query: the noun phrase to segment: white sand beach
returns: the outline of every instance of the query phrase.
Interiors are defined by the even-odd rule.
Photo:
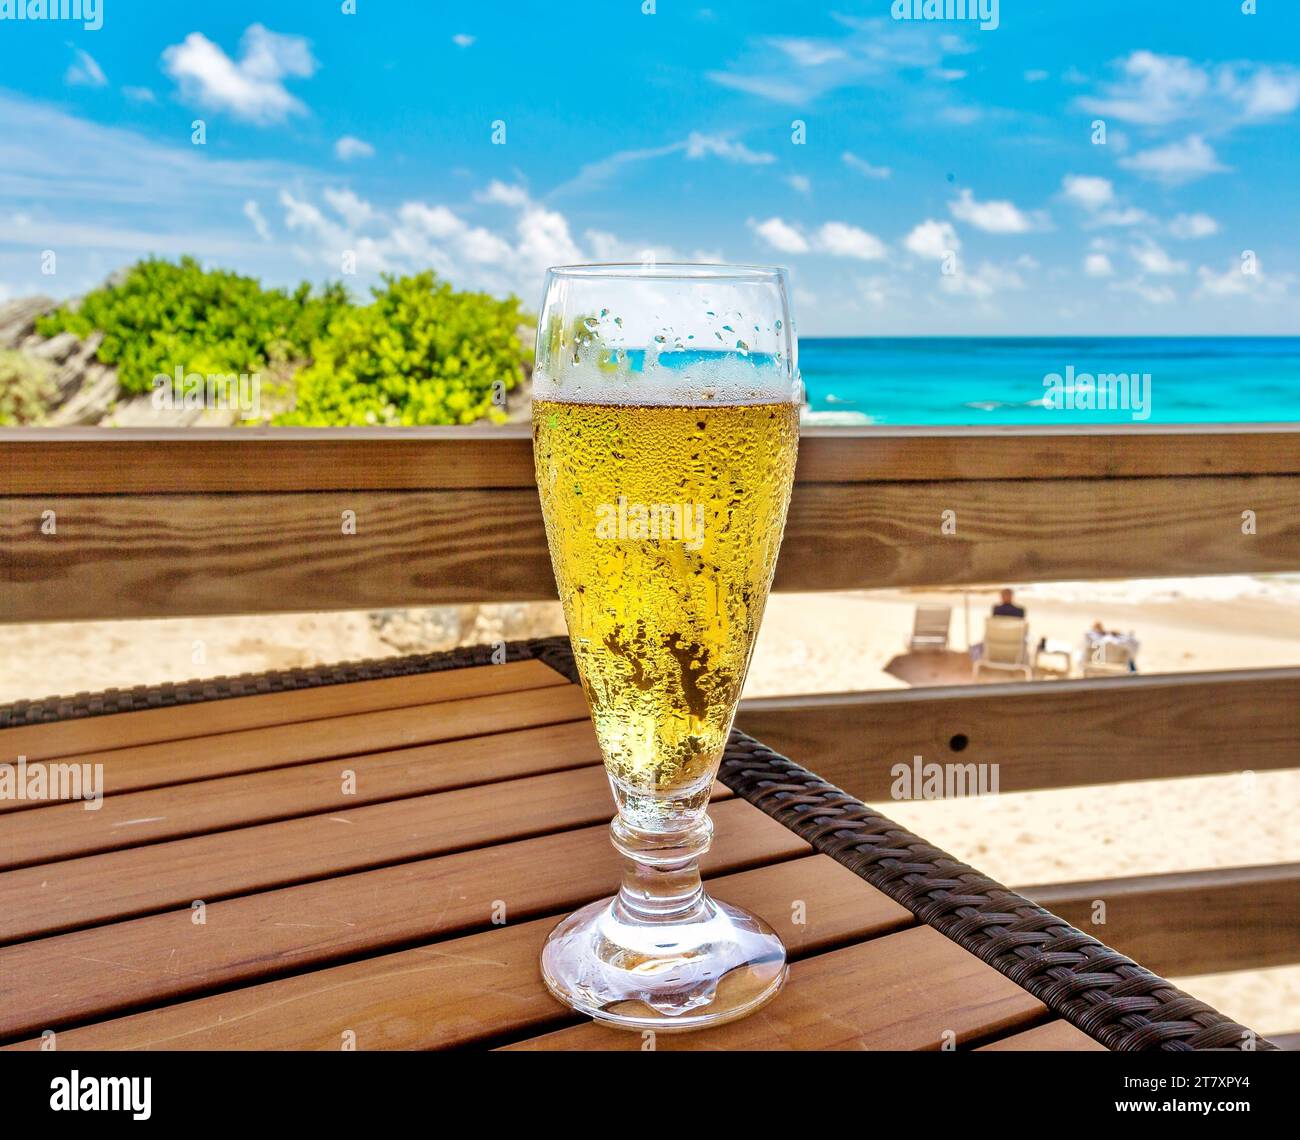
[[[1300,769],[1286,771],[1007,794],[987,799],[886,804],[886,814],[1012,886],[1204,868],[1300,861]],[[441,649],[452,645],[563,632],[558,603],[404,611],[0,626],[0,701]],[[1027,608],[1032,641],[1044,636],[1076,644],[1093,621],[1137,635],[1143,673],[1300,666],[1300,577],[1270,576],[1044,584],[1017,588],[1017,600]],[[978,640],[996,590],[995,589],[774,595],[770,603],[746,691],[746,696],[899,688],[907,683],[884,670],[905,648],[916,603],[926,601],[953,605],[952,646],[964,650],[967,603],[971,640]],[[1300,1030],[1300,966],[1174,980],[1264,1034]],[[946,674],[928,683],[952,683]],[[913,671],[912,683],[928,681]]]

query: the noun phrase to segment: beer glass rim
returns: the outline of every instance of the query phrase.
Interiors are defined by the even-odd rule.
[[[780,267],[741,264],[678,262],[648,262],[606,262],[552,266],[547,271],[550,276],[568,278],[613,279],[647,279],[710,282],[729,281],[782,283],[786,277],[786,270]]]

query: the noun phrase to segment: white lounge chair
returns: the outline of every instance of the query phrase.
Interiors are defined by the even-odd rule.
[[[1132,671],[1131,664],[1134,658],[1133,646],[1125,640],[1110,638],[1104,638],[1092,642],[1085,654],[1083,662],[1083,677],[1128,676]]]
[[[1022,674],[1025,680],[1033,679],[1033,671],[1028,652],[1028,629],[1026,620],[1022,618],[993,616],[986,620],[982,653],[973,665],[973,679],[978,680],[983,670],[992,670]]]
[[[952,610],[950,606],[928,605],[917,605],[914,619],[914,626],[909,642],[909,649],[914,652],[923,651],[946,651],[948,647],[949,631]]]

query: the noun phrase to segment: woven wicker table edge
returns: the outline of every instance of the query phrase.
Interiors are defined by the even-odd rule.
[[[842,790],[738,730],[732,730],[718,776],[732,790],[913,913],[919,919],[1016,982],[1054,1013],[1111,1050],[1273,1050],[1273,1044],[1059,917],[915,835]],[[438,652],[21,701],[0,705],[0,729],[239,697],[526,660],[540,660],[575,684],[580,681],[567,637],[554,637],[464,647]]]
[[[443,651],[186,681],[23,700],[0,704],[0,729],[273,693],[526,660],[541,660],[572,680],[565,663],[571,659],[567,638],[557,637],[462,647]]]

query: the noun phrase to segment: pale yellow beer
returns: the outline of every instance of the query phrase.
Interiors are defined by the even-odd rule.
[[[634,798],[641,814],[659,804],[665,812],[703,807],[709,793],[753,651],[783,534],[797,451],[798,407],[790,401],[684,405],[569,403],[542,398],[533,403],[535,463],[553,566],[571,638],[608,771],[621,801]]]

